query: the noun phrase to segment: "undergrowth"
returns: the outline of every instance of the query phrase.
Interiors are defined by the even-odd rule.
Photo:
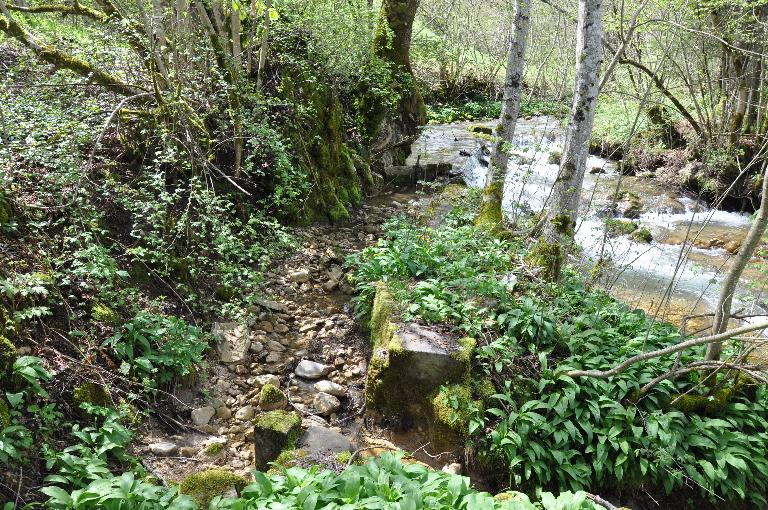
[[[499,240],[468,222],[466,211],[457,210],[438,228],[427,228],[402,219],[388,223],[384,239],[350,260],[358,293],[356,308],[362,318],[368,315],[376,281],[385,281],[401,304],[402,320],[447,324],[478,339],[473,368],[476,389],[492,380],[493,391],[475,391],[466,426],[471,449],[508,472],[505,485],[529,491],[544,489],[563,490],[649,491],[669,495],[680,490],[713,501],[747,501],[755,505],[764,504],[768,462],[763,453],[768,445],[768,395],[765,388],[741,377],[721,379],[715,391],[708,393],[696,371],[679,378],[669,378],[645,392],[642,387],[674,366],[675,356],[657,358],[633,365],[620,375],[607,379],[586,378],[574,379],[564,374],[573,369],[609,369],[635,354],[679,343],[681,333],[671,325],[655,323],[640,310],[632,310],[601,291],[585,288],[580,274],[569,272],[558,285],[541,281],[525,266],[526,246],[520,241]],[[703,358],[702,347],[684,351],[680,363]]]

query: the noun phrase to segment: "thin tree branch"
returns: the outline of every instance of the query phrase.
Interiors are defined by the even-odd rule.
[[[639,354],[628,359],[616,366],[606,371],[596,370],[573,370],[566,372],[566,375],[573,377],[583,377],[606,378],[614,376],[623,372],[631,366],[639,362],[675,353],[688,348],[715,342],[721,342],[743,334],[768,328],[768,322],[762,322],[757,324],[743,326],[718,334],[693,339],[665,348]]]

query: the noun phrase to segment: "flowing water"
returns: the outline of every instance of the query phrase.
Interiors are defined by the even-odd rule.
[[[616,297],[661,319],[679,323],[685,315],[711,312],[717,301],[721,281],[734,256],[727,250],[735,251],[749,229],[749,215],[709,208],[694,197],[666,188],[652,178],[619,175],[615,161],[590,156],[584,181],[576,239],[582,250],[575,262],[588,271],[601,256],[612,262],[604,278],[605,287]],[[545,205],[558,171],[558,165],[549,163],[551,152],[562,149],[564,131],[558,120],[548,116],[518,121],[515,156],[511,158],[502,206],[513,218],[521,212],[539,212]],[[468,130],[469,123],[427,126],[415,144],[408,164],[448,162],[461,169],[467,185],[480,187],[484,184],[487,167],[475,157],[468,158],[484,141]],[[622,216],[611,211],[609,204],[617,191],[635,194],[641,202],[640,214],[632,220],[652,233],[653,241],[649,243],[640,242],[627,235],[610,238],[605,235],[605,217]],[[742,308],[747,313],[763,313],[767,281],[755,270],[747,270],[739,287],[735,309]],[[691,322],[689,331],[706,326],[707,318]]]

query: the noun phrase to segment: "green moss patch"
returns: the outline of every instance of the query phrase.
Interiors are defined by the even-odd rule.
[[[210,503],[215,497],[224,495],[230,492],[233,488],[238,492],[244,488],[247,484],[246,479],[230,471],[221,469],[212,469],[196,473],[191,475],[181,482],[180,487],[180,492],[193,497],[202,509],[208,508]]]
[[[0,334],[0,381],[4,382],[0,386],[5,387],[9,379],[13,364],[17,356],[17,352],[15,346],[4,336]]]

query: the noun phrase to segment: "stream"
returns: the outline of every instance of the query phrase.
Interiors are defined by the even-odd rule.
[[[615,297],[660,319],[680,324],[684,315],[710,313],[716,305],[721,281],[750,226],[750,215],[710,208],[695,197],[663,186],[653,178],[620,175],[616,161],[590,156],[588,160],[575,239],[582,250],[573,261],[588,272],[602,255],[612,261],[602,280],[607,290]],[[513,219],[522,212],[538,212],[544,207],[558,172],[558,164],[549,164],[550,152],[562,150],[564,130],[558,119],[549,116],[518,120],[514,155],[510,160],[502,207]],[[470,123],[428,125],[414,144],[408,164],[450,163],[457,169],[461,168],[466,185],[483,187],[487,168],[476,157],[468,158],[485,141],[468,130]],[[628,235],[605,237],[605,217],[623,218],[621,214],[610,210],[610,199],[618,189],[638,196],[641,204],[639,211],[626,212],[628,217],[651,232],[654,241],[648,243],[640,242]],[[738,288],[734,310],[742,310],[744,314],[765,312],[766,278],[756,270],[748,267]],[[690,332],[706,328],[709,318],[688,321]],[[492,128],[496,122],[479,125]]]

